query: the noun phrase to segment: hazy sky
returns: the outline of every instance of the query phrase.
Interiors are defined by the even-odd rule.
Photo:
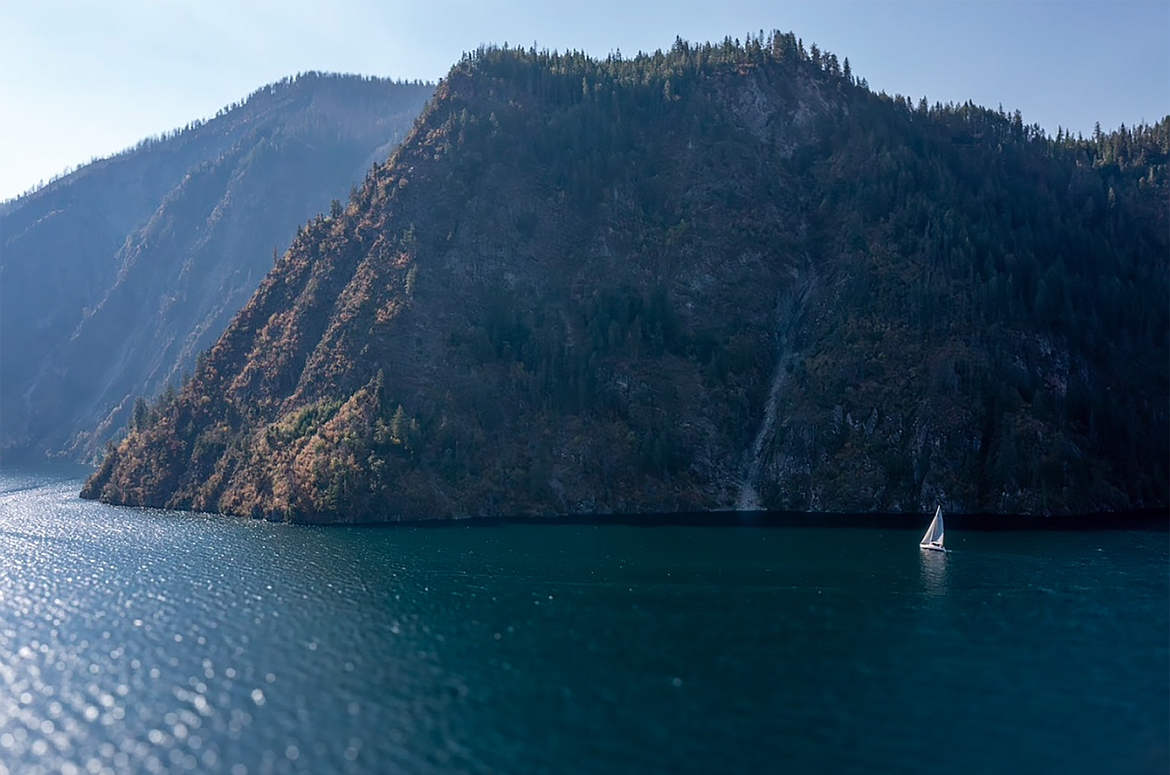
[[[785,2],[781,0],[355,0],[84,0],[2,0],[0,12],[0,201],[72,166],[119,151],[143,138],[206,117],[263,85],[308,70],[348,72],[408,79],[439,80],[462,53],[487,42],[581,49],[598,56],[669,47],[676,35],[695,42],[779,28],[849,59],[854,73],[878,90],[941,101],[966,101],[1023,112],[1025,120],[1055,133],[1058,125],[1088,134],[1096,121],[1108,129],[1170,114],[1170,0],[1075,2],[933,0],[929,2]]]

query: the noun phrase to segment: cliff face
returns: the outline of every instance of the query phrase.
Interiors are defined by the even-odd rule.
[[[0,296],[0,447],[6,458],[47,456],[91,460],[130,417],[134,396],[152,396],[193,369],[196,353],[210,345],[272,266],[273,253],[286,247],[298,224],[339,197],[403,136],[433,88],[357,77],[310,75],[262,89],[214,119],[86,167],[38,191],[7,204],[0,220]]]
[[[83,495],[117,503],[209,510],[298,521],[351,521],[484,515],[768,508],[919,511],[939,502],[963,511],[1046,512],[1107,510],[1167,504],[1166,123],[1092,141],[1047,138],[1013,118],[971,106],[918,106],[869,92],[828,54],[806,54],[790,34],[738,46],[676,46],[668,54],[599,63],[581,56],[484,49],[455,67],[402,147],[373,170],[342,212],[310,222],[199,365],[189,385],[150,408],[87,484]]]

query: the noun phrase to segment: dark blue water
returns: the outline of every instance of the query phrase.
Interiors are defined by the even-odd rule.
[[[306,528],[187,514],[115,508],[76,499],[80,481],[70,474],[7,471],[0,480],[0,773],[174,772],[629,773],[656,772],[966,772],[1165,773],[1170,767],[1170,564],[1166,531],[948,532],[951,555],[920,554],[915,530],[572,526]]]

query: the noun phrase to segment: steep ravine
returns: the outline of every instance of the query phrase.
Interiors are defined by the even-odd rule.
[[[816,282],[815,271],[807,256],[800,271],[794,271],[793,287],[781,294],[777,301],[775,319],[777,344],[775,365],[762,418],[744,462],[744,473],[735,507],[737,511],[760,511],[768,509],[756,489],[760,481],[768,455],[775,444],[775,429],[778,413],[782,412],[781,393],[786,378],[800,356],[794,348],[795,335],[801,323],[805,310],[805,299]]]

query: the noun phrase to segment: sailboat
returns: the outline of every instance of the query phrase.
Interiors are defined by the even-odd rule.
[[[934,550],[944,552],[946,551],[943,545],[944,541],[944,528],[941,504],[937,509],[933,519],[920,542],[920,549]]]

